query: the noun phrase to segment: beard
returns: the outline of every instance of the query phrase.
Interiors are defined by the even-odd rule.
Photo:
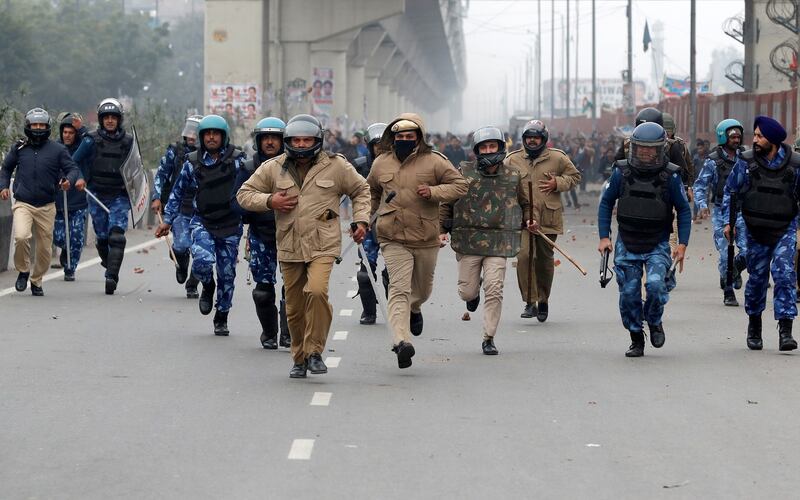
[[[754,153],[760,156],[766,156],[770,152],[758,144],[757,143],[753,143],[753,149]]]

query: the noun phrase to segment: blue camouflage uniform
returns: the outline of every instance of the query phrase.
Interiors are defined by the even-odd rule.
[[[151,201],[162,200],[162,211],[170,191],[181,171],[187,153],[193,150],[185,146],[181,147],[175,144],[170,144],[161,159],[154,180]],[[171,231],[173,235],[173,242],[172,247],[176,254],[186,253],[191,247],[191,237],[190,224],[192,213],[186,206],[180,206],[181,210],[176,214],[171,227]]]
[[[631,332],[643,332],[643,320],[652,325],[661,325],[665,305],[669,299],[669,293],[674,287],[674,281],[667,278],[671,263],[669,237],[671,228],[664,231],[655,247],[645,253],[635,253],[627,249],[620,235],[616,240],[614,254],[615,274],[620,291],[619,306],[622,321],[625,328]],[[688,244],[691,228],[691,211],[681,178],[676,172],[668,178],[667,202],[678,212],[678,238],[680,244]],[[616,202],[620,198],[625,180],[622,172],[619,168],[615,168],[601,197],[598,213],[599,234],[601,239],[610,237],[612,211]],[[646,273],[646,300],[642,301],[641,288],[643,273]]]
[[[766,297],[770,271],[774,284],[774,316],[776,320],[791,319],[797,317],[796,296],[796,273],[793,262],[796,244],[797,217],[790,222],[782,235],[775,244],[767,244],[757,241],[753,234],[753,228],[749,228],[747,236],[747,264],[748,278],[745,289],[745,309],[748,316],[760,315],[766,307]],[[740,157],[737,161],[726,183],[722,208],[723,220],[728,220],[731,193],[745,193],[750,185],[750,174],[747,161]],[[791,150],[785,145],[781,145],[774,159],[768,162],[766,169],[776,170],[781,167]],[[795,173],[794,186],[794,196],[797,201],[800,185],[800,176]]]
[[[66,229],[65,224],[63,194],[59,194],[56,204],[56,214],[53,232],[53,244],[62,250],[61,262],[65,275],[73,275],[80,260],[86,239],[86,221],[88,206],[86,194],[72,186],[67,193],[67,205],[69,224],[70,246],[70,258],[68,263],[66,256]],[[85,136],[87,132],[85,126],[76,132],[75,142],[66,148],[72,157],[79,148],[81,143],[81,138]],[[88,174],[88,166],[85,162],[77,163],[81,173],[78,179],[84,179]],[[58,142],[63,143],[60,139]]]
[[[248,232],[248,240],[250,252],[250,260],[249,265],[254,281],[258,284],[276,284],[277,254],[274,225],[274,217],[273,213],[263,214],[243,211],[243,221],[251,226]],[[273,222],[270,226],[269,235],[262,234],[254,227],[259,221],[259,217],[271,217]],[[236,185],[241,186],[252,174],[245,168],[240,168]],[[254,160],[255,164],[254,171],[262,163],[267,160],[260,152],[256,151]]]
[[[241,222],[236,232],[230,236],[222,237],[215,236],[203,223],[202,218],[198,212],[195,199],[195,212],[190,221],[192,266],[192,272],[201,283],[208,285],[214,281],[214,267],[216,267],[216,308],[218,312],[225,313],[231,309],[235,285],[236,265],[238,249],[242,234]],[[198,184],[193,165],[188,159],[184,163],[180,174],[171,191],[164,213],[164,222],[171,225],[178,216],[181,200],[187,189],[197,190]],[[200,159],[206,166],[214,165],[215,160],[204,150]],[[237,174],[242,167],[245,157],[243,153],[233,159]],[[240,186],[238,182],[231,196],[235,210],[241,214],[241,209],[235,199],[235,194]],[[223,156],[228,148],[234,148],[233,144],[228,146],[219,152]]]
[[[727,252],[728,242],[724,235],[723,228],[730,222],[723,214],[721,207],[722,199],[714,199],[711,208],[711,217],[714,243],[719,255],[718,262],[718,268],[721,284],[725,281],[727,274]],[[719,182],[717,165],[712,158],[707,158],[693,186],[694,200],[699,209],[707,209],[710,195]],[[736,259],[746,259],[747,251],[747,229],[742,215],[738,212],[735,227],[735,243],[739,251]],[[717,151],[727,159],[729,156],[724,148],[719,147]],[[735,159],[739,157],[737,152]],[[741,286],[740,282],[737,288]]]

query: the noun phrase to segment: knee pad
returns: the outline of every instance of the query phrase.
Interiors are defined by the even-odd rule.
[[[126,238],[124,232],[120,229],[115,227],[111,229],[109,236],[108,243],[110,247],[120,248],[124,248],[126,244]]]

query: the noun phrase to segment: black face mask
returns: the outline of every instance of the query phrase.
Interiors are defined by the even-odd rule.
[[[396,140],[394,143],[395,153],[398,159],[402,162],[412,153],[417,144],[417,140]]]
[[[505,151],[501,151],[493,153],[478,154],[476,158],[477,162],[477,169],[486,175],[486,171],[494,165],[500,164],[505,158]],[[491,175],[498,175],[496,173]]]

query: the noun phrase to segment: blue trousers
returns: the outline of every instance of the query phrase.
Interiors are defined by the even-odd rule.
[[[74,273],[79,262],[86,239],[86,217],[87,209],[77,209],[68,212],[70,239],[70,262],[64,269],[65,273]],[[63,212],[56,212],[53,234],[53,244],[64,251],[66,251],[66,232],[65,221]]]
[[[188,251],[189,251],[192,243],[191,231],[190,227],[191,217],[181,214],[179,214],[174,217],[171,229],[173,236],[173,242],[172,247],[176,254],[183,254]]]
[[[255,282],[265,284],[276,284],[277,250],[275,243],[269,244],[264,243],[252,230],[248,237],[250,252],[250,257],[249,266]]]
[[[110,229],[116,227],[125,232],[128,226],[128,214],[131,209],[130,203],[127,195],[121,195],[108,200],[102,200],[103,202],[110,211],[110,213],[105,212],[91,197],[88,201],[89,212],[92,218],[92,223],[97,239],[108,240]]]
[[[368,232],[363,244],[364,249],[367,254],[366,257],[372,268],[376,268],[379,251],[379,245],[375,236],[375,232],[371,230]]]
[[[626,249],[620,237],[618,237],[614,254],[615,273],[620,292],[619,303],[620,314],[624,327],[628,330],[634,332],[643,332],[643,320],[651,324],[661,324],[664,307],[669,299],[669,293],[674,286],[674,282],[668,285],[666,281],[666,276],[671,265],[671,258],[669,242],[665,241],[659,243],[655,248],[648,252],[639,254],[630,252]],[[642,277],[646,271],[646,300],[642,301],[641,291]]]
[[[192,243],[191,247],[192,261],[192,271],[196,278],[205,285],[211,283],[214,278],[214,270],[216,266],[216,309],[220,312],[226,312],[231,309],[235,285],[236,269],[236,263],[239,245],[242,234],[241,226],[236,234],[223,238],[213,236],[202,224],[199,217],[195,216],[191,221]]]
[[[725,279],[727,274],[727,250],[728,242],[723,233],[724,226],[727,225],[729,221],[723,217],[720,209],[716,205],[711,208],[714,243],[719,255],[718,264],[718,269],[721,279]],[[735,243],[739,250],[739,254],[746,258],[748,247],[747,228],[742,216],[738,213],[735,228]]]
[[[748,315],[757,315],[762,313],[766,307],[766,297],[770,271],[773,279],[774,315],[775,320],[786,319],[792,319],[797,316],[796,295],[796,273],[793,260],[796,249],[796,230],[791,226],[775,245],[769,246],[758,243],[748,234],[748,245],[747,264],[748,278],[745,289],[745,309]]]

